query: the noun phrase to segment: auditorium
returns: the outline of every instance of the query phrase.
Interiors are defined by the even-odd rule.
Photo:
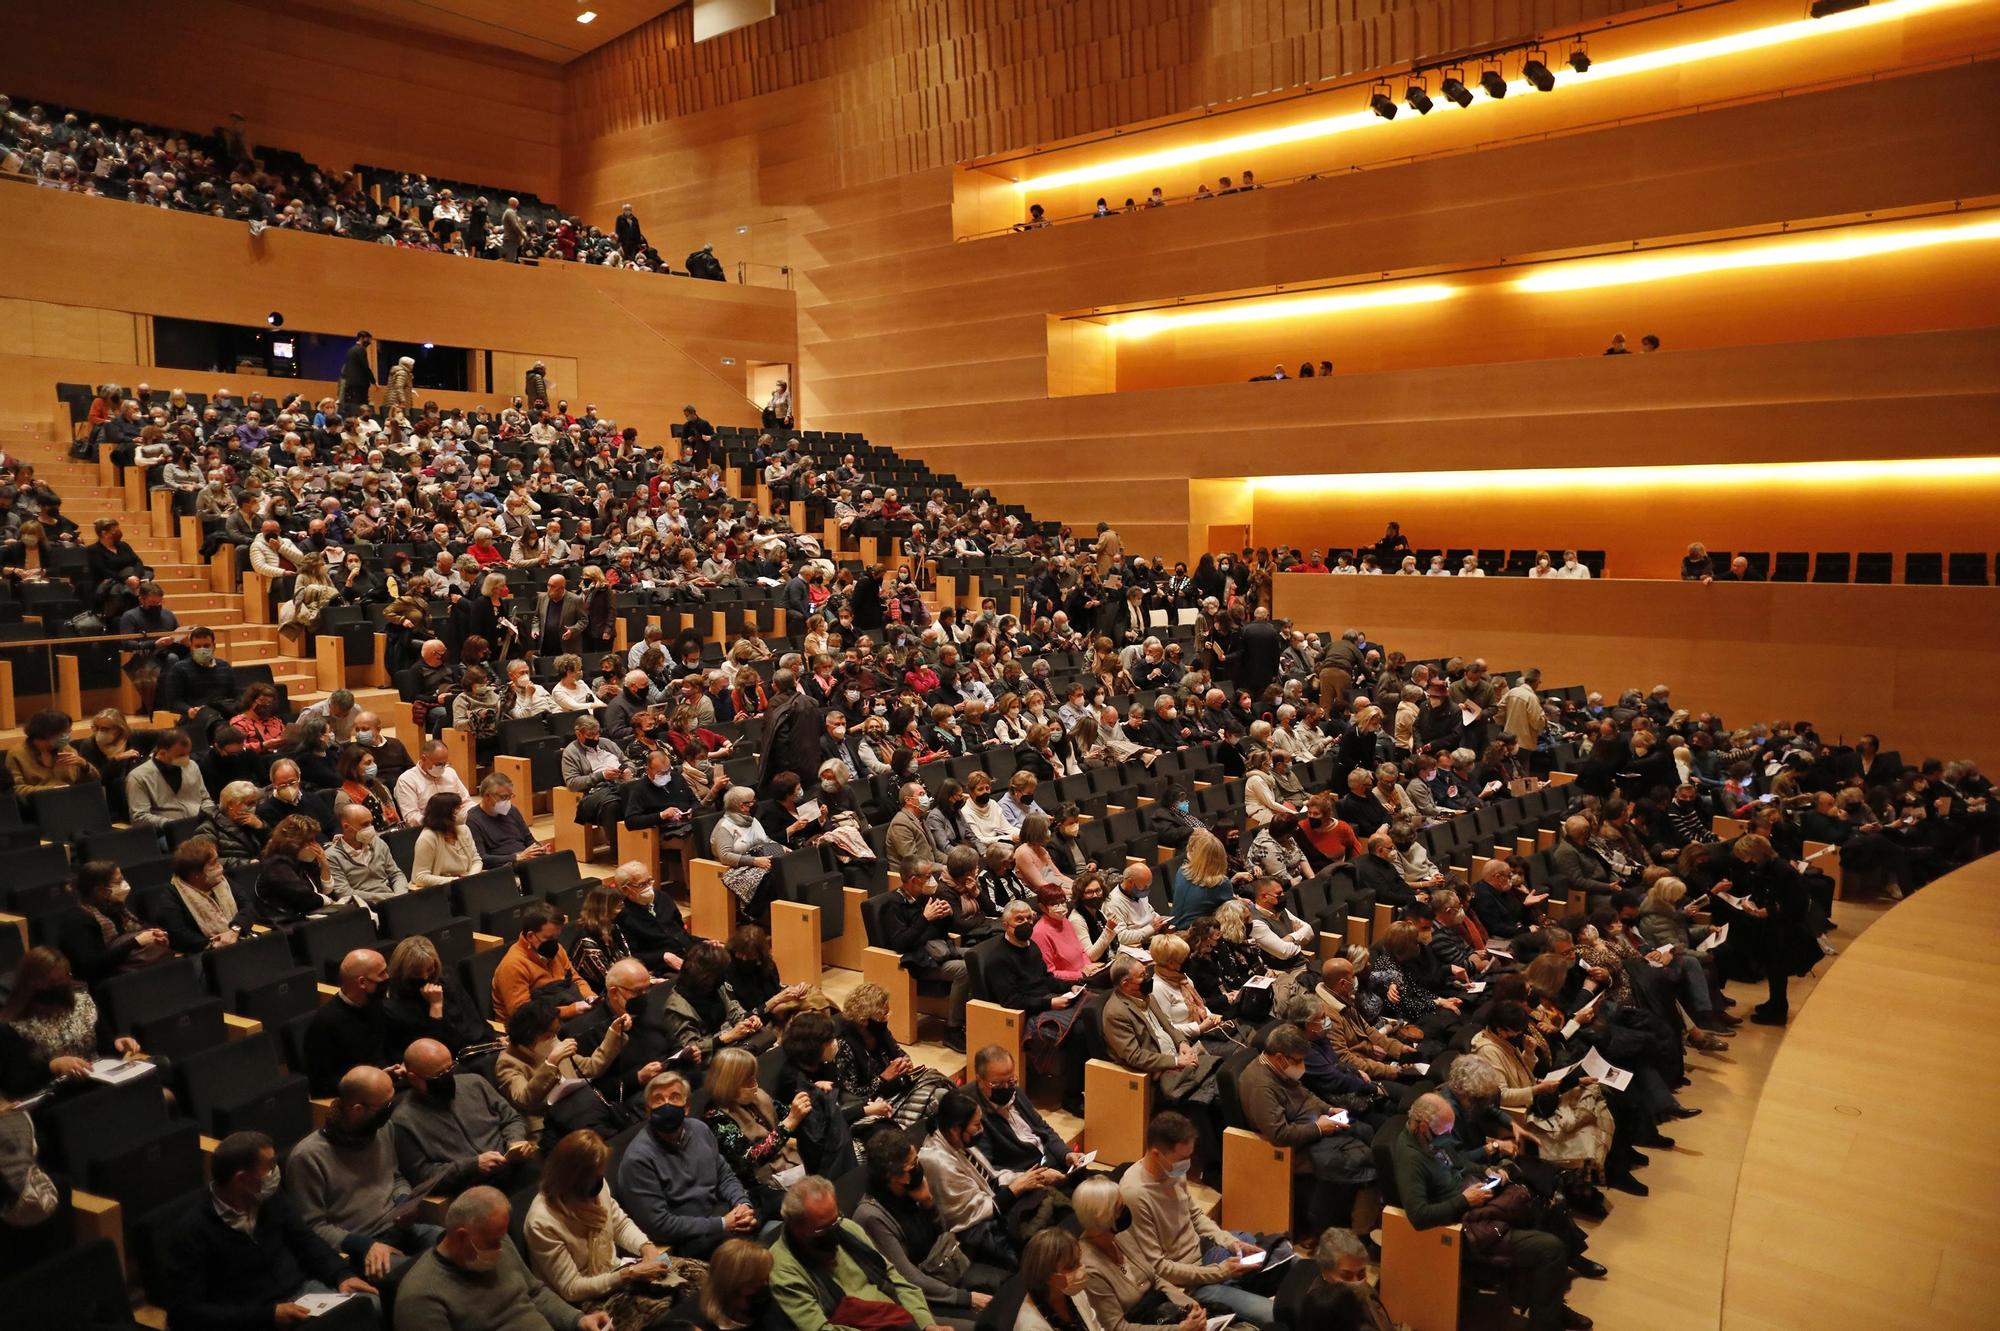
[[[0,56],[0,1329],[18,1331],[1970,1331],[2000,1309],[1999,1167],[1962,1140],[2000,1061],[2000,819],[1987,770],[2000,755],[2000,0],[20,0]]]

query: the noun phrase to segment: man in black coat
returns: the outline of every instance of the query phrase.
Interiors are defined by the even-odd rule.
[[[1235,679],[1238,687],[1256,699],[1278,673],[1280,657],[1285,645],[1284,636],[1270,620],[1268,607],[1257,606],[1252,621],[1242,630]]]
[[[996,1169],[1019,1172],[1042,1166],[1067,1173],[1082,1157],[1070,1151],[1066,1142],[1043,1120],[1030,1098],[1022,1090],[1015,1060],[1010,1053],[995,1044],[974,1052],[968,1070],[970,1075],[964,1088],[978,1100],[982,1113],[982,1131],[977,1145]]]
[[[631,204],[627,203],[622,206],[621,212],[615,223],[615,234],[623,256],[629,260],[647,243],[642,229]]]
[[[820,709],[798,686],[795,674],[788,669],[773,672],[770,691],[773,701],[765,717],[766,726],[756,787],[760,793],[768,793],[777,774],[782,771],[793,771],[803,780],[809,775],[816,778],[820,757],[820,743],[823,726]]]
[[[362,330],[347,354],[339,381],[339,404],[342,415],[353,415],[354,410],[367,403],[370,389],[376,382],[372,361],[373,340],[370,331]]]

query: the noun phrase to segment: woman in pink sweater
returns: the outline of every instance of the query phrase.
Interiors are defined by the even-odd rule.
[[[1069,904],[1061,899],[1039,898],[1038,903],[1039,916],[1031,937],[1041,952],[1050,973],[1057,980],[1068,984],[1085,983],[1103,968],[1101,963],[1093,962],[1069,922]]]

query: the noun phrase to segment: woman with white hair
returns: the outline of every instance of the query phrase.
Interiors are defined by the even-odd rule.
[[[759,913],[755,908],[761,886],[776,857],[786,853],[786,848],[774,840],[753,815],[755,792],[750,787],[734,786],[723,795],[724,816],[712,832],[711,849],[715,858],[726,867],[722,881],[738,899],[748,916],[754,917]]]
[[[385,387],[384,410],[403,409],[407,411],[414,403],[414,358],[404,355],[391,367]]]
[[[1124,1237],[1126,1210],[1117,1182],[1097,1175],[1080,1182],[1071,1197],[1081,1234],[1081,1257],[1084,1279],[1083,1300],[1100,1331],[1199,1331],[1206,1323],[1206,1313],[1185,1291],[1161,1279]]]

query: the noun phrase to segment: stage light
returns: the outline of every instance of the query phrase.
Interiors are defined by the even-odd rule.
[[[1479,81],[1482,88],[1490,99],[1497,100],[1503,99],[1507,95],[1508,87],[1507,81],[1498,68],[1489,66],[1482,73]]]
[[[1522,67],[1522,77],[1539,91],[1546,93],[1552,91],[1555,85],[1555,76],[1546,63],[1546,53],[1538,49],[1530,51]]]
[[[1375,88],[1369,100],[1369,106],[1374,114],[1384,120],[1393,120],[1399,112],[1399,107],[1390,95],[1386,84],[1379,84]]]
[[[1747,269],[1849,261],[1950,244],[2000,240],[2000,219],[1974,223],[1890,230],[1878,226],[1855,228],[1817,237],[1800,237],[1736,248],[1713,246],[1649,257],[1641,255],[1554,264],[1542,272],[1517,280],[1517,290],[1534,293],[1572,292]]]
[[[1441,90],[1446,98],[1462,109],[1469,107],[1473,100],[1472,94],[1463,81],[1463,69],[1457,69],[1447,73],[1441,84]]]
[[[1868,6],[1870,0],[1813,0],[1809,10],[1810,18],[1821,19],[1840,13]]]
[[[1405,103],[1420,115],[1428,115],[1434,104],[1423,81],[1415,80],[1410,83],[1405,92]]]
[[[1260,322],[1444,301],[1458,294],[1459,289],[1439,282],[1412,285],[1362,288],[1317,295],[1255,298],[1165,313],[1115,316],[1109,327],[1114,336],[1128,341],[1183,328]]]
[[[282,327],[285,322],[285,316],[280,311],[272,311],[267,316],[267,324],[274,329]]]
[[[1587,51],[1582,45],[1578,44],[1568,55],[1567,62],[1575,73],[1582,74],[1588,72],[1593,62]]]

